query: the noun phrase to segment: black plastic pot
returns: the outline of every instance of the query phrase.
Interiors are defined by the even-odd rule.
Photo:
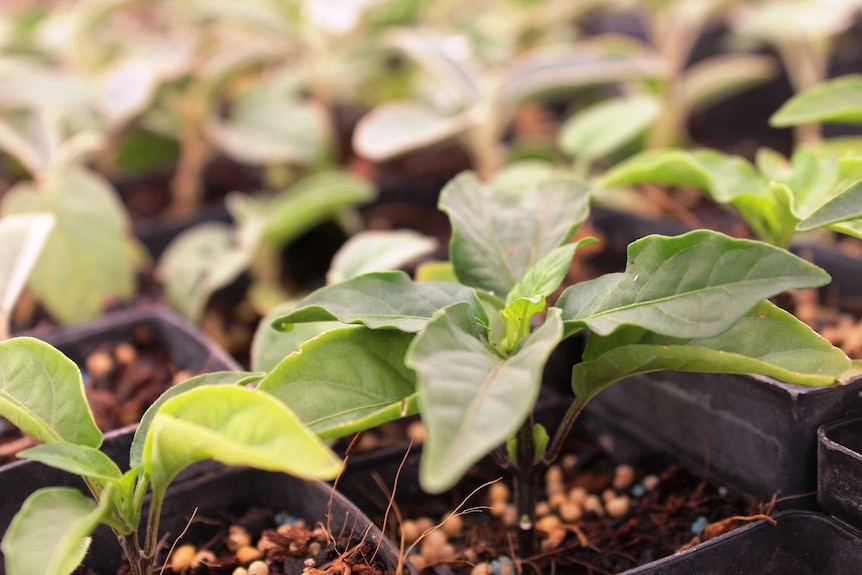
[[[858,527],[862,526],[862,418],[857,417],[834,422],[823,426],[818,431],[818,502],[824,511]]]
[[[626,575],[815,575],[833,574],[852,575],[862,574],[862,564],[859,560],[859,550],[862,545],[862,532],[824,515],[803,511],[786,511],[774,515],[777,525],[759,521],[708,541],[683,552],[625,572]]]

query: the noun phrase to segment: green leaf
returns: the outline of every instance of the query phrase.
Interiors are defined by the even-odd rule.
[[[191,321],[198,323],[212,294],[236,280],[249,266],[259,246],[262,222],[257,220],[236,229],[227,224],[216,222],[202,223],[180,234],[167,248],[159,261],[157,275],[164,285],[168,302],[172,308],[181,312]]]
[[[288,244],[307,231],[332,217],[345,208],[366,203],[376,198],[376,190],[373,185],[364,180],[345,172],[328,172],[314,174],[292,185],[289,189],[270,200],[264,208],[266,221],[264,235],[266,241],[282,246]]]
[[[766,185],[749,163],[739,157],[726,155],[713,150],[700,150],[690,151],[666,149],[664,150],[648,150],[634,156],[612,168],[603,178],[600,185],[606,187],[647,183],[694,187],[706,192],[718,203],[729,203],[739,196],[744,195],[763,196],[766,192]]]
[[[582,362],[573,366],[572,383],[576,396],[585,401],[612,383],[635,374],[667,369],[675,371],[766,375],[785,382],[813,386],[836,385],[852,367],[851,361],[841,352],[792,315],[764,300],[747,313],[725,332],[713,338],[697,339],[675,339],[632,327],[621,328],[609,336],[591,335]]]
[[[545,323],[525,340],[515,356],[504,358],[488,346],[467,304],[459,303],[442,310],[416,339],[408,352],[406,364],[417,372],[420,411],[427,430],[420,468],[420,482],[423,489],[433,493],[448,489],[478,460],[517,431],[526,420],[538,396],[543,367],[551,351],[562,338],[562,325],[558,311],[551,309]]]
[[[356,234],[347,241],[334,256],[327,275],[327,283],[331,285],[369,272],[396,270],[434,252],[439,245],[435,239],[411,230],[395,230],[393,231],[367,231]]]
[[[418,102],[405,101],[384,103],[378,106],[360,120],[356,127],[353,138],[353,148],[357,154],[370,160],[379,162],[389,160],[402,154],[445,141],[463,132],[475,124],[473,117],[469,114],[446,116]]]
[[[163,493],[170,481],[183,469],[195,462],[212,459],[231,466],[247,466],[270,471],[279,471],[302,477],[332,479],[341,468],[338,457],[281,402],[270,395],[260,391],[238,386],[201,386],[174,397],[164,403],[154,417],[144,445],[143,465],[150,478],[154,494]]]
[[[686,110],[690,114],[700,111],[756,86],[769,81],[777,75],[780,69],[775,59],[769,56],[753,54],[722,54],[701,60],[687,69],[682,79],[682,89]]]
[[[272,323],[275,319],[292,311],[296,306],[296,301],[290,301],[278,305],[259,322],[252,342],[251,355],[251,366],[253,371],[268,372],[272,369],[287,356],[297,351],[302,343],[328,331],[346,325],[339,322],[328,321],[293,324],[288,331],[281,331],[274,328]]]
[[[103,498],[102,504],[97,506],[96,502],[75,489],[67,488],[47,488],[36,491],[25,501],[20,511],[15,515],[4,536],[0,546],[6,559],[5,567],[7,575],[68,575],[71,567],[76,567],[83,558],[82,547],[83,543],[95,529],[107,512],[108,497]]]
[[[12,312],[17,300],[55,222],[55,218],[49,214],[34,214],[0,218],[0,341],[8,339]]]
[[[362,327],[348,327],[331,330],[302,344],[299,351],[283,359],[258,385],[258,389],[268,392],[288,405],[298,417],[321,437],[339,437],[374,427],[384,422],[415,413],[415,379],[411,370],[404,366],[404,357],[413,336],[392,330],[372,330]]]
[[[500,190],[481,183],[473,173],[467,171],[448,183],[441,193],[439,205],[449,215],[453,229],[450,254],[457,276],[462,283],[490,291],[501,297],[509,293],[527,271],[555,248],[569,241],[588,214],[589,190],[585,184],[574,179],[560,177],[541,180],[534,185],[515,190]]]
[[[99,448],[103,435],[96,425],[87,403],[80,371],[72,361],[52,346],[34,338],[19,337],[0,343],[0,415],[37,440],[43,443],[62,441]]]
[[[202,386],[225,385],[243,386],[260,380],[264,374],[241,372],[230,372],[226,371],[202,374],[188,379],[168,389],[145,411],[135,432],[130,449],[130,465],[134,467],[142,464],[143,458],[144,444],[154,417],[165,402],[188,391]]]
[[[629,245],[626,273],[608,275],[569,287],[556,304],[562,309],[568,332],[581,327],[588,327],[595,333],[606,336],[622,325],[633,325],[674,337],[712,337],[727,329],[759,301],[789,289],[823,286],[831,280],[824,271],[785,250],[754,241],[735,239],[716,232],[701,230],[674,237],[648,236]]]
[[[470,302],[478,314],[481,308],[472,289],[461,285],[444,282],[413,283],[404,272],[376,272],[319,289],[301,301],[295,310],[277,318],[272,324],[276,329],[287,330],[292,323],[338,321],[348,324],[361,324],[373,329],[380,328],[392,328],[407,332],[418,332],[427,324],[436,310],[456,302]]]
[[[431,261],[418,265],[415,272],[415,281],[419,283],[437,282],[459,283],[451,262],[445,261]]]
[[[564,152],[571,156],[590,161],[604,157],[620,148],[645,132],[658,116],[660,111],[660,104],[657,98],[651,95],[635,95],[604,101],[575,114],[562,125],[559,137],[559,145]]]
[[[836,188],[839,176],[839,165],[836,157],[831,155],[818,156],[807,150],[800,150],[794,154],[791,161],[790,172],[776,181],[786,185],[790,192],[790,211],[797,220],[802,220],[807,218],[832,197],[836,195],[841,190]]]
[[[567,244],[554,249],[528,270],[508,294],[506,300],[506,304],[510,305],[519,298],[529,298],[535,295],[549,296],[561,285],[567,274],[576,251],[580,246],[598,243],[595,238],[588,237],[573,243]]]
[[[308,164],[325,150],[330,135],[326,111],[320,103],[301,99],[296,95],[285,93],[285,89],[274,89],[266,83],[260,83],[232,102],[230,117],[226,119],[212,118],[206,123],[206,132],[216,146],[234,160],[244,164],[261,165],[290,163],[295,164]]]
[[[862,75],[850,75],[831,80],[797,94],[785,103],[770,119],[770,124],[774,127],[788,127],[811,123],[830,122],[843,122],[857,124],[862,123]]]
[[[806,219],[797,225],[797,230],[806,231],[853,220],[862,219],[862,181],[855,183],[823,205]]]
[[[500,313],[505,325],[505,335],[501,343],[503,351],[507,353],[514,352],[519,344],[530,332],[531,320],[535,315],[544,311],[546,306],[545,296],[540,295],[529,297],[518,298],[509,305]]]
[[[117,465],[106,455],[97,448],[65,442],[56,442],[48,444],[41,445],[19,452],[16,456],[22,459],[31,459],[72,474],[96,479],[102,482],[117,481],[122,477],[122,473]]]
[[[493,174],[491,181],[492,187],[507,193],[516,193],[520,190],[535,184],[540,181],[549,179],[555,175],[555,168],[553,164],[547,161],[535,159],[529,159],[509,163]]]
[[[130,298],[134,291],[134,270],[127,249],[127,242],[130,237],[126,215],[114,190],[101,177],[78,168],[69,168],[61,172],[51,172],[40,184],[28,183],[19,184],[5,194],[2,204],[3,215],[43,212],[53,214],[56,223],[30,276],[29,284],[39,300],[55,318],[64,323],[82,322],[100,316],[109,300]]]

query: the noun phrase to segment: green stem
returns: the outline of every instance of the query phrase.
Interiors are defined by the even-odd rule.
[[[589,398],[583,400],[576,398],[569,407],[563,419],[554,436],[551,440],[546,451],[541,460],[544,465],[550,465],[558,457],[563,445],[571,430],[577,418],[583,410]]]
[[[522,558],[535,556],[538,547],[537,542],[535,524],[535,514],[538,472],[540,468],[535,459],[535,447],[532,417],[520,429],[516,437],[517,460],[514,477],[514,491],[515,503],[518,515],[517,540],[519,554]]]

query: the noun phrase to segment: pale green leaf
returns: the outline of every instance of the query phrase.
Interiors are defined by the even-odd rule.
[[[77,366],[68,358],[49,344],[33,338],[19,337],[0,343],[0,415],[29,435],[44,443],[63,441],[98,448],[102,441],[102,434],[96,425],[88,405],[80,372]]]
[[[651,95],[634,95],[605,101],[578,112],[562,125],[559,137],[559,144],[563,151],[574,157],[590,161],[604,157],[617,150],[645,132],[659,116],[660,104],[657,98]]]
[[[786,127],[818,122],[843,122],[857,124],[862,122],[862,75],[851,75],[830,80],[796,95],[786,102],[770,119],[770,124],[775,127]]]
[[[364,180],[345,172],[327,172],[315,174],[301,180],[269,201],[264,208],[266,220],[264,235],[266,240],[277,245],[286,245],[315,226],[335,216],[340,210],[369,202],[376,197],[376,190],[373,185]]]
[[[551,309],[544,325],[525,340],[516,354],[506,359],[490,348],[484,340],[470,308],[464,304],[456,304],[445,309],[418,335],[407,354],[407,364],[417,372],[420,411],[427,430],[420,468],[420,483],[427,492],[440,492],[449,488],[477,461],[516,432],[526,420],[538,396],[542,371],[548,356],[562,337],[562,325],[559,312]]]
[[[367,231],[356,234],[347,241],[334,256],[327,274],[327,284],[334,284],[369,272],[396,270],[434,252],[439,245],[435,239],[411,230],[393,230],[391,231]]]
[[[854,184],[824,204],[807,218],[798,224],[797,230],[806,231],[834,224],[843,223],[852,220],[862,219],[862,180]]]
[[[299,349],[300,344],[325,332],[346,325],[339,322],[325,321],[293,324],[289,330],[281,331],[274,328],[271,324],[275,319],[288,313],[296,307],[296,301],[281,303],[275,307],[259,322],[253,338],[251,350],[251,366],[254,371],[269,372],[284,358]]]
[[[516,299],[510,303],[502,310],[501,315],[505,328],[501,343],[503,351],[507,353],[513,352],[524,338],[530,333],[532,318],[546,309],[546,298],[540,294],[530,297],[523,297]],[[490,340],[493,346],[494,339]]]
[[[55,216],[56,223],[30,276],[29,284],[39,300],[55,318],[65,323],[81,322],[100,316],[110,300],[127,299],[134,293],[134,271],[126,246],[130,236],[126,214],[114,190],[99,176],[79,168],[71,168],[52,173],[40,184],[26,183],[17,185],[4,196],[2,206],[3,215],[46,212]]]
[[[119,480],[122,476],[120,469],[110,458],[97,448],[60,441],[41,445],[17,453],[18,458],[38,461],[44,464],[76,475],[95,479],[106,482]]]
[[[720,54],[700,61],[688,68],[682,78],[682,90],[687,110],[689,114],[702,110],[734,96],[751,88],[769,81],[777,75],[780,69],[776,61],[769,56],[755,54]]]
[[[338,437],[375,427],[384,422],[415,413],[415,382],[413,372],[404,365],[404,357],[413,336],[394,330],[372,330],[362,327],[348,327],[328,331],[302,344],[299,351],[286,357],[261,380],[257,389],[268,392],[287,404],[302,421],[322,437]]]
[[[440,208],[449,215],[453,229],[450,254],[457,276],[462,283],[490,291],[501,297],[509,293],[527,271],[555,248],[569,241],[588,214],[589,190],[585,184],[574,179],[561,177],[542,180],[535,184],[518,189],[502,190],[481,183],[473,173],[467,171],[448,183],[441,193]]]
[[[413,283],[404,272],[374,272],[337,284],[319,289],[301,301],[294,310],[277,318],[271,323],[276,329],[287,330],[291,324],[307,322],[338,321],[348,324],[361,324],[373,329],[380,328],[392,328],[407,332],[418,332],[425,326],[437,310],[456,302],[469,302],[479,314],[481,307],[477,300],[473,289],[457,284],[442,282]]]
[[[28,498],[9,526],[0,545],[6,560],[5,566],[7,575],[69,575],[69,565],[76,564],[75,559],[83,559],[82,542],[90,536],[107,512],[108,497],[103,498],[103,504],[98,507],[95,501],[75,489],[67,488],[45,488],[37,491]]]
[[[516,193],[520,190],[535,184],[540,181],[549,179],[555,175],[555,168],[553,164],[547,161],[535,159],[529,159],[507,164],[495,172],[491,180],[492,187],[507,192]]]
[[[580,246],[596,244],[597,240],[589,237],[556,248],[529,269],[507,295],[506,304],[510,305],[519,298],[530,298],[536,295],[549,296],[560,287],[570,268],[575,252]]]
[[[785,184],[791,193],[789,210],[797,220],[806,219],[828,200],[841,191],[836,188],[839,176],[839,165],[836,157],[829,155],[818,156],[807,150],[800,150],[794,154],[791,160],[790,172],[783,177],[777,178],[776,182]]]
[[[0,218],[0,341],[9,338],[10,318],[17,300],[55,222],[55,218],[49,214],[33,214]]]
[[[418,102],[405,101],[384,103],[378,106],[360,120],[355,130],[353,138],[353,147],[357,154],[374,161],[384,161],[405,153],[447,140],[463,132],[476,123],[471,115],[464,113],[453,116],[446,116]]]
[[[835,385],[851,368],[851,361],[840,351],[793,316],[765,300],[749,311],[725,332],[715,337],[703,339],[675,339],[632,327],[622,328],[609,336],[591,335],[583,361],[573,366],[572,385],[577,397],[585,401],[613,382],[632,375],[665,369],[675,371],[766,375],[785,382],[813,386]]]
[[[415,282],[440,282],[459,283],[451,262],[445,261],[431,261],[418,265],[415,272]]]
[[[202,386],[223,385],[248,385],[261,379],[264,374],[244,372],[226,372],[215,372],[197,375],[173,386],[160,395],[144,413],[135,432],[130,449],[130,465],[134,467],[142,464],[142,456],[144,448],[144,443],[153,419],[160,408],[166,401],[185,392]]]
[[[144,445],[143,466],[150,477],[153,493],[163,493],[169,483],[181,470],[198,461],[213,460],[232,466],[248,466],[263,470],[283,472],[302,477],[332,479],[341,468],[339,458],[281,402],[268,394],[243,386],[199,386],[166,401],[155,415]]]
[[[785,250],[759,242],[731,238],[716,232],[701,230],[674,237],[648,236],[629,245],[625,273],[608,275],[569,287],[558,301],[568,332],[584,326],[601,335],[608,335],[622,325],[633,325],[674,337],[712,337],[726,330],[759,301],[787,290],[825,285],[831,280],[824,271]]]

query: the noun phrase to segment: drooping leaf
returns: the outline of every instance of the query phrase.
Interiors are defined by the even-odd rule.
[[[103,498],[102,506],[75,489],[57,487],[41,489],[32,494],[25,502],[10,524],[0,545],[6,560],[5,566],[7,575],[68,575],[70,566],[76,567],[83,558],[82,547],[86,550],[86,541],[108,511],[108,497]]]
[[[122,476],[120,469],[110,458],[98,449],[83,445],[79,445],[61,441],[42,445],[24,450],[15,455],[19,458],[38,461],[49,466],[66,471],[72,474],[97,479],[103,482],[119,480]]]
[[[556,304],[562,309],[568,332],[586,326],[599,335],[608,335],[622,325],[633,325],[674,337],[712,337],[727,329],[759,301],[790,289],[821,286],[831,280],[824,271],[782,249],[759,242],[736,239],[708,230],[698,230],[677,237],[648,236],[629,245],[626,273],[608,275],[569,287]]]
[[[374,272],[337,284],[319,289],[301,301],[294,310],[275,319],[272,325],[277,329],[287,330],[292,323],[338,321],[348,324],[361,324],[373,329],[380,328],[392,328],[407,332],[418,332],[428,323],[436,310],[456,302],[470,302],[477,314],[482,312],[473,289],[457,284],[442,282],[413,283],[404,272]]]
[[[824,204],[807,218],[798,224],[797,230],[804,231],[855,220],[862,219],[862,181],[854,184]]]
[[[166,296],[171,307],[181,312],[193,322],[197,322],[202,316],[209,298],[218,290],[229,285],[247,269],[258,249],[264,224],[262,218],[250,218],[236,227],[218,222],[204,222],[182,233],[169,245],[159,260],[157,274],[165,286]]]
[[[45,212],[54,215],[56,223],[30,276],[29,285],[54,318],[66,323],[82,322],[100,316],[111,299],[128,299],[134,291],[134,270],[126,247],[130,236],[127,219],[115,191],[99,176],[79,168],[69,168],[59,172],[51,172],[41,184],[25,183],[17,185],[4,196],[2,206],[3,215]]]
[[[144,443],[153,419],[160,408],[166,401],[185,392],[202,386],[223,385],[235,385],[242,386],[256,382],[264,376],[260,373],[238,372],[229,372],[225,371],[202,374],[192,377],[170,388],[160,395],[152,405],[145,411],[135,432],[130,449],[130,465],[134,467],[142,464],[142,456],[144,448]]]
[[[34,214],[0,218],[0,341],[9,338],[10,319],[17,300],[55,222],[54,216],[48,214]]]
[[[440,208],[449,215],[453,229],[450,254],[457,276],[462,283],[490,291],[501,297],[509,292],[527,271],[555,248],[569,241],[588,214],[589,190],[586,185],[572,178],[551,178],[517,190],[500,190],[481,183],[473,173],[466,172],[449,182],[441,193]]]
[[[378,106],[360,120],[353,135],[353,149],[360,155],[372,161],[384,161],[405,153],[447,140],[463,132],[476,123],[470,114],[464,113],[453,116],[446,116],[418,102],[405,101],[384,103]]]
[[[275,319],[288,313],[296,307],[296,301],[290,301],[278,305],[264,317],[259,322],[253,338],[251,352],[251,366],[254,371],[269,372],[284,358],[299,349],[300,344],[332,329],[345,326],[345,324],[330,321],[293,324],[288,331],[281,331],[274,328],[271,324]]]
[[[420,483],[427,492],[440,492],[452,486],[470,466],[517,431],[527,418],[538,396],[542,370],[549,354],[562,337],[562,325],[559,312],[551,309],[545,323],[525,340],[516,354],[507,358],[494,351],[483,339],[471,310],[466,304],[461,303],[446,308],[419,334],[408,352],[407,364],[417,372],[420,411],[427,430],[427,436],[420,465]]]
[[[367,231],[356,234],[347,241],[334,256],[327,274],[327,284],[334,284],[369,272],[396,270],[432,253],[439,245],[435,239],[411,230],[395,230],[393,231]]]
[[[266,218],[264,236],[266,240],[277,245],[286,245],[315,226],[331,218],[345,208],[369,202],[376,197],[376,189],[369,182],[344,172],[327,172],[315,174],[299,181],[267,203],[263,210]]]
[[[154,493],[163,493],[169,483],[181,470],[196,462],[212,459],[227,465],[243,465],[270,471],[279,471],[302,477],[330,479],[339,471],[340,462],[336,455],[280,401],[263,392],[243,387],[222,385],[197,387],[166,401],[156,413],[145,441],[142,460],[144,468],[149,475]]]
[[[660,103],[656,97],[651,95],[635,95],[605,101],[577,113],[562,125],[559,137],[559,144],[562,150],[571,156],[590,161],[607,156],[645,132],[658,117],[660,110]]]
[[[862,123],[862,76],[856,75],[851,75],[830,80],[800,93],[788,100],[770,119],[770,125],[777,127],[787,127],[816,122],[831,122]]]
[[[44,443],[64,441],[96,448],[102,444],[102,434],[96,425],[87,402],[79,369],[71,360],[49,344],[30,337],[18,337],[0,343],[0,415],[29,435]]]
[[[785,382],[803,385],[824,386],[837,384],[852,368],[852,363],[844,354],[796,318],[767,301],[762,301],[727,330],[716,337],[700,339],[680,339],[663,336],[633,327],[622,328],[608,336],[591,335],[582,362],[573,366],[572,385],[577,397],[586,400],[614,382],[632,375],[665,369],[675,371],[766,375]]]
[[[592,245],[598,241],[593,238],[589,237],[556,248],[529,269],[507,295],[506,304],[509,305],[519,298],[529,298],[535,295],[549,296],[561,285],[567,274],[576,250],[583,245]]]
[[[339,437],[374,427],[384,422],[415,413],[415,379],[412,371],[404,365],[404,357],[413,336],[394,330],[372,330],[362,327],[348,327],[328,331],[302,344],[299,351],[286,357],[262,379],[257,388],[270,393],[288,405],[298,417],[321,437]]]

